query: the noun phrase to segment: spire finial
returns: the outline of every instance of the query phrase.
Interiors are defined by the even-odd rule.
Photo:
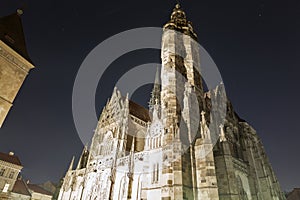
[[[176,0],[176,4],[174,9],[173,7],[172,15],[171,13],[170,21],[164,25],[164,29],[169,29],[179,31],[185,34],[186,35],[190,36],[195,40],[197,40],[197,35],[194,31],[192,25],[193,24],[189,21],[188,21],[185,13],[182,9],[179,0]]]
[[[22,16],[24,12],[23,9],[19,8],[18,10],[17,8],[17,15],[21,16],[21,14]]]
[[[73,156],[70,164],[69,167],[68,171],[72,171],[74,163],[75,156]]]
[[[155,78],[154,85],[151,95],[151,98],[149,104],[150,108],[152,109],[155,105],[159,105],[160,103],[160,90],[161,92],[160,85],[160,73],[159,66],[157,66]]]

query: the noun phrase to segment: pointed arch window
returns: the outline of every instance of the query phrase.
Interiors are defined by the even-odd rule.
[[[158,183],[159,179],[159,163],[156,163],[154,164],[153,165],[152,179],[152,183]]]
[[[101,155],[106,156],[110,154],[111,154],[111,153],[113,149],[113,136],[111,131],[109,131],[105,134],[101,147]]]

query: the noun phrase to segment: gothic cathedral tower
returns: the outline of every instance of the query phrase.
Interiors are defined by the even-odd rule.
[[[162,39],[162,44],[161,57],[162,61],[161,80],[161,110],[162,120],[164,128],[162,177],[163,181],[162,186],[162,199],[194,199],[195,194],[195,190],[193,186],[195,184],[194,159],[194,153],[189,145],[194,142],[190,132],[196,132],[199,130],[191,130],[190,123],[196,123],[197,119],[193,119],[190,114],[186,102],[190,100],[192,91],[196,96],[197,103],[195,110],[199,111],[204,109],[203,89],[201,77],[199,71],[200,66],[199,53],[199,48],[197,42],[197,36],[193,29],[191,22],[187,21],[185,13],[181,9],[179,4],[177,4],[171,15],[171,19],[164,27]]]

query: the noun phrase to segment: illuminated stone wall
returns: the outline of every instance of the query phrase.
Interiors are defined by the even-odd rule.
[[[13,104],[13,102],[19,91],[25,79],[28,74],[30,69],[34,68],[34,66],[20,55],[2,41],[0,39],[0,127],[1,127],[7,115]]]

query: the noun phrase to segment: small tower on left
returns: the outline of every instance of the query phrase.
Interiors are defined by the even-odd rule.
[[[4,17],[0,17],[0,129],[3,124],[6,117],[7,116],[15,98],[29,72],[34,66],[29,56],[27,51],[25,42],[25,38],[22,25],[21,16],[24,12],[19,8],[16,13]]]

